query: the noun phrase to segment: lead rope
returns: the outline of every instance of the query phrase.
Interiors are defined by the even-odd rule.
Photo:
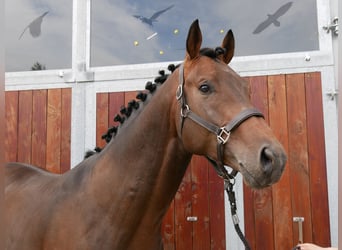
[[[226,190],[229,199],[231,210],[231,215],[235,230],[244,245],[246,250],[250,250],[251,249],[249,244],[247,240],[241,230],[239,226],[239,219],[237,213],[236,214],[237,208],[236,203],[235,192],[233,191],[233,187],[235,183],[235,176],[232,182],[231,179],[224,179],[225,190]]]
[[[237,209],[235,193],[233,190],[236,180],[235,178],[238,172],[236,170],[232,170],[229,174],[227,171],[224,167],[224,166],[219,164],[215,161],[208,157],[206,157],[208,161],[212,164],[218,175],[219,176],[224,179],[224,188],[226,191],[230,203],[231,211],[231,215],[235,230],[245,247],[245,250],[249,250],[251,249],[249,244],[246,238],[242,232],[239,225],[239,219],[237,213]]]

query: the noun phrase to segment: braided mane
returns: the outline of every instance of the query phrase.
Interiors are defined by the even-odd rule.
[[[141,103],[145,102],[149,94],[151,95],[154,93],[158,86],[162,85],[167,79],[170,74],[166,74],[164,70],[160,70],[158,75],[154,80],[154,84],[150,81],[146,82],[145,88],[147,91],[140,92],[136,95],[136,99],[131,100],[126,107],[122,106],[120,109],[120,114],[118,114],[114,117],[114,121],[121,124],[118,126],[114,126],[109,128],[105,134],[103,134],[101,138],[107,142],[105,143],[109,143],[112,139],[117,134],[120,127],[131,115],[133,111],[139,109]],[[226,49],[219,47],[214,49],[210,48],[203,48],[200,50],[200,54],[216,60],[218,56],[226,53]],[[95,147],[94,150],[88,150],[85,154],[84,159],[85,159],[97,153],[101,152],[103,148]],[[167,69],[172,73],[177,69],[179,65],[170,64]]]

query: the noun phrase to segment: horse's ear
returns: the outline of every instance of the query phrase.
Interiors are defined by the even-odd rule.
[[[234,54],[235,44],[234,36],[232,31],[230,30],[229,30],[226,35],[222,43],[222,48],[225,48],[226,50],[227,51],[223,54],[221,59],[227,64],[230,62]]]
[[[187,57],[190,59],[192,59],[198,56],[200,51],[202,40],[202,34],[199,25],[198,19],[196,19],[191,25],[189,30],[187,39],[186,43]]]

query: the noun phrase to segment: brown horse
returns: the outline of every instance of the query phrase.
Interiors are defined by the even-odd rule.
[[[163,218],[180,184],[188,164],[193,154],[206,156],[219,165],[228,165],[241,172],[246,183],[255,188],[266,187],[279,180],[284,168],[286,156],[282,147],[276,139],[259,112],[254,109],[249,100],[248,84],[228,66],[234,51],[234,39],[231,30],[227,33],[220,48],[200,50],[202,36],[197,19],[190,27],[186,43],[186,56],[184,61],[153,94],[149,94],[145,102],[140,102],[140,107],[121,125],[117,134],[101,152],[86,159],[73,169],[62,175],[52,174],[32,166],[18,163],[9,163],[6,168],[6,187],[5,191],[6,217],[6,250],[60,249],[64,250],[111,249],[163,249],[161,234],[160,230]]]

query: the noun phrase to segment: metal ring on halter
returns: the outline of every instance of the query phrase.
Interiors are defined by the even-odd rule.
[[[188,105],[186,104],[187,105],[183,105],[185,106],[181,108],[181,115],[183,118],[187,117],[187,116],[190,111],[190,109]]]

